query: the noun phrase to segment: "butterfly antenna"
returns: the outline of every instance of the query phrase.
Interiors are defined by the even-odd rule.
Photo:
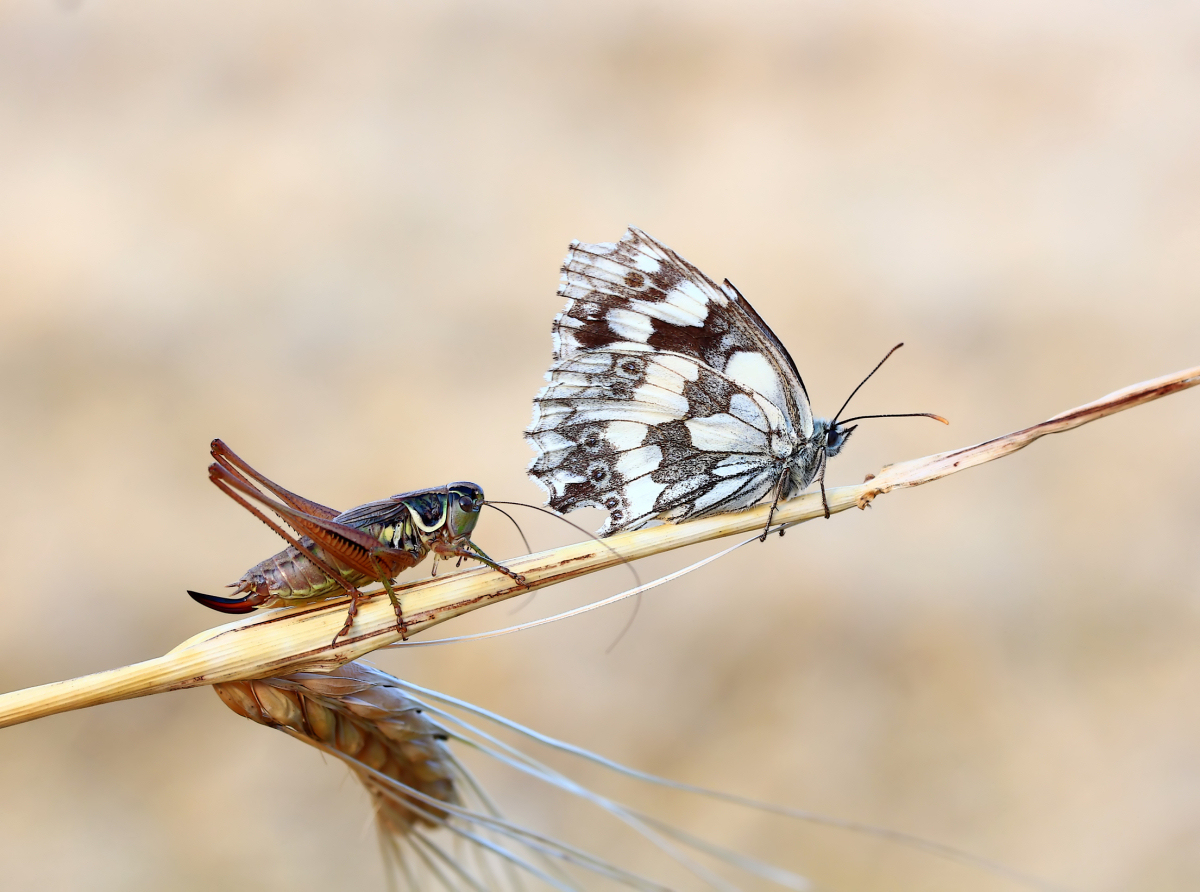
[[[894,352],[904,345],[902,341],[892,348],[888,352],[852,392],[835,415],[830,424],[831,429],[835,428],[839,417],[849,403],[865,383],[872,377]]]
[[[484,504],[492,508],[507,517],[517,530],[522,540],[527,553],[532,553],[532,548],[522,529],[517,521],[507,512],[492,503],[484,501]]]
[[[510,505],[523,507],[541,512],[557,519],[571,526],[602,546],[608,551],[621,563],[629,569],[638,585],[641,585],[640,576],[631,563],[620,555],[602,540],[578,525],[557,513],[535,505],[513,501],[500,501],[486,500],[485,504],[494,506],[498,504]]]
[[[948,425],[949,421],[942,416],[932,413],[889,413],[883,414],[857,416],[843,420],[841,424],[847,424],[851,422],[866,419],[893,417],[928,417]]]

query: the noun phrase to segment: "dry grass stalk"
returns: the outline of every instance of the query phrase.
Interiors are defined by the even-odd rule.
[[[377,597],[363,605],[350,636],[330,644],[344,619],[344,600],[272,610],[204,632],[156,659],[93,675],[0,695],[0,727],[86,706],[195,686],[308,671],[327,671],[400,639],[388,600]],[[1126,388],[1030,427],[976,445],[887,467],[861,485],[829,489],[828,502],[831,513],[862,506],[894,489],[921,485],[1011,453],[1048,434],[1064,432],[1089,422],[1200,384],[1200,366]],[[524,575],[534,590],[631,560],[716,538],[762,529],[769,509],[766,504],[735,514],[720,515],[677,525],[665,525],[612,536],[603,545],[590,541],[508,561],[506,566]],[[483,606],[523,594],[527,591],[491,569],[479,569],[410,584],[398,589],[411,634]],[[776,523],[796,524],[823,515],[820,495],[812,492],[780,506],[775,516]]]

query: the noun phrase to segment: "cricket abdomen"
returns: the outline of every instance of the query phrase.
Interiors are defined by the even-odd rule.
[[[267,604],[272,597],[284,602],[325,598],[343,593],[345,588],[316,565],[305,555],[293,546],[289,547],[249,569],[234,586],[239,592],[252,593],[262,599],[259,604]],[[371,578],[346,568],[328,555],[306,537],[302,543],[333,568],[339,571],[343,579],[356,588],[371,582]]]

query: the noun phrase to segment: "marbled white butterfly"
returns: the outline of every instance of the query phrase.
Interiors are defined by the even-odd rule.
[[[538,454],[528,471],[548,493],[548,505],[562,514],[585,505],[604,508],[610,514],[599,535],[640,528],[654,519],[678,521],[749,507],[770,494],[776,503],[801,492],[817,478],[822,482],[826,461],[839,453],[860,417],[840,422],[814,418],[802,379],[787,349],[728,279],[720,286],[669,248],[632,226],[617,245],[573,242],[563,267],[559,294],[569,301],[553,323],[553,362],[545,378],[550,382],[536,397],[527,438]]]

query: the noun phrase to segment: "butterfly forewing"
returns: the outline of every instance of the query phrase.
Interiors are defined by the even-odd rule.
[[[589,244],[574,242],[563,266],[559,294],[569,301],[553,324],[554,359],[560,360],[585,350],[637,348],[688,355],[767,397],[795,424],[798,435],[811,436],[812,418],[803,384],[787,351],[750,305],[728,281],[720,286],[669,248],[632,226],[618,243]]]

